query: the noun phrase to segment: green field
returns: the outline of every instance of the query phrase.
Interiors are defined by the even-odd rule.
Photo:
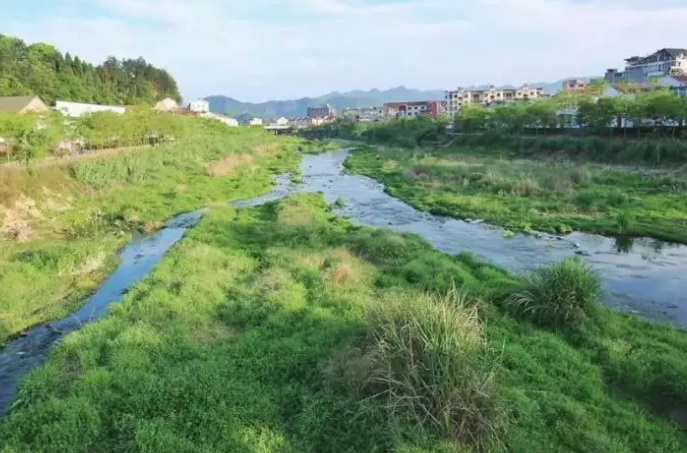
[[[232,130],[221,124],[194,119],[189,125],[197,133],[178,143],[73,164],[42,167],[0,167],[0,345],[30,326],[61,317],[74,310],[116,264],[115,251],[129,239],[132,231],[152,231],[172,216],[211,204],[252,197],[270,190],[274,174],[296,169],[299,159],[296,152],[299,142],[295,139],[282,139],[263,132],[245,128]]]
[[[687,334],[667,327],[648,324],[599,307],[597,277],[574,259],[522,280],[464,253],[454,258],[436,251],[418,237],[359,227],[332,216],[319,194],[301,194],[260,207],[239,210],[215,205],[149,276],[128,293],[106,318],[68,336],[54,350],[49,361],[24,380],[12,413],[0,423],[1,452],[413,452],[686,452],[687,439],[680,427],[669,421],[671,412],[682,413],[687,402]]]
[[[385,147],[365,147],[354,151],[345,164],[350,171],[367,175],[384,183],[388,192],[422,210],[463,219],[480,219],[515,230],[533,230],[562,233],[578,230],[609,235],[647,236],[687,244],[687,169],[680,167],[657,169],[645,167],[626,167],[545,159],[521,159],[504,152],[487,151],[482,148],[462,148],[408,149]]]

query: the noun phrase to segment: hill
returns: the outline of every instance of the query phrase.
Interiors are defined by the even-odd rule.
[[[35,94],[51,105],[56,99],[103,104],[136,104],[150,102],[168,97],[181,100],[177,84],[173,77],[165,70],[154,67],[142,58],[132,59],[118,59],[110,56],[102,64],[95,66],[67,53],[63,54],[50,44],[38,43],[29,45],[17,38],[0,35],[0,96],[9,96]]]
[[[317,106],[328,103],[338,111],[348,108],[353,108],[380,105],[386,102],[403,101],[436,100],[443,99],[444,90],[416,90],[401,86],[395,88],[384,90],[373,89],[368,91],[358,90],[346,92],[332,92],[319,97],[307,97],[294,100],[270,101],[262,103],[252,103],[242,102],[226,96],[218,95],[205,98],[210,104],[210,110],[215,113],[229,114],[235,116],[246,114],[253,116],[277,118],[282,116],[287,117],[304,116],[308,106]]]

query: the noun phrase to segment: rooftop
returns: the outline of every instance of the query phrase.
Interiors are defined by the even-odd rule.
[[[19,112],[27,106],[36,96],[34,95],[30,95],[28,96],[20,96],[0,97],[0,111],[5,112],[11,112],[15,113]]]

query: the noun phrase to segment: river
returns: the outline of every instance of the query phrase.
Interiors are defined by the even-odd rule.
[[[687,292],[681,291],[687,283],[687,246],[670,244],[656,240],[642,238],[631,241],[575,232],[565,237],[542,234],[517,234],[511,238],[504,238],[504,230],[475,221],[462,221],[422,212],[385,193],[382,185],[365,176],[344,174],[343,164],[348,152],[344,150],[316,156],[305,155],[301,164],[303,183],[291,184],[287,175],[277,176],[272,193],[252,199],[233,203],[237,208],[259,205],[299,191],[321,192],[330,203],[342,199],[345,205],[335,211],[358,224],[418,234],[439,250],[453,255],[468,249],[479,257],[499,265],[513,272],[525,272],[572,255],[579,255],[602,274],[607,289],[604,303],[617,310],[628,311],[652,320],[687,327]],[[102,318],[112,303],[119,301],[129,288],[146,276],[188,229],[199,221],[205,211],[201,210],[179,216],[167,222],[164,228],[150,235],[136,237],[123,249],[119,266],[79,310],[60,320],[34,328],[8,345],[0,354],[0,417],[9,411],[19,382],[30,371],[45,361],[52,345],[65,335],[87,323]]]

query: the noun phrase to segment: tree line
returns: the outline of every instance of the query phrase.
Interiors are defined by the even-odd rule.
[[[167,71],[154,67],[142,58],[130,59],[118,59],[110,56],[101,64],[96,66],[68,53],[62,54],[53,45],[38,43],[29,45],[17,38],[0,35],[0,96],[38,95],[44,102],[51,104],[58,99],[85,103],[130,105],[148,103],[168,97],[180,101],[181,99],[176,81]]]
[[[51,155],[72,155],[95,150],[144,145],[152,145],[191,138],[195,136],[227,133],[229,128],[220,121],[191,116],[177,115],[155,111],[148,106],[127,107],[126,113],[102,112],[85,115],[77,119],[67,120],[58,112],[35,114],[22,114],[0,113],[0,155],[3,161],[21,161],[28,162],[34,159]]]
[[[455,117],[454,125],[457,132],[475,133],[484,132],[518,135],[550,131],[559,132],[563,129],[578,129],[580,134],[606,136],[613,137],[618,135],[639,137],[647,133],[660,137],[666,136],[677,137],[684,127],[687,117],[687,98],[675,96],[669,89],[640,90],[630,85],[626,85],[617,96],[606,97],[585,93],[563,92],[553,97],[526,102],[513,102],[489,107],[473,104],[464,106]]]

